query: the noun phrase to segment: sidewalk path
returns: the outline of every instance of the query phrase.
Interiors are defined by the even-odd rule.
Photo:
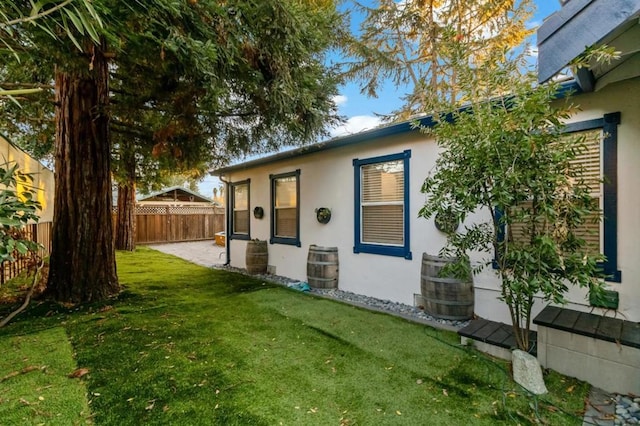
[[[182,258],[196,264],[203,266],[210,267],[224,264],[226,259],[225,254],[225,248],[215,244],[213,240],[208,240],[204,241],[157,244],[148,245],[148,247],[156,250]]]

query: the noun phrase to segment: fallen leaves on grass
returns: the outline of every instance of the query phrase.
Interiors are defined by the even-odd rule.
[[[80,378],[84,376],[90,372],[90,370],[86,368],[81,368],[77,369],[68,375],[69,378]]]
[[[0,383],[1,383],[14,377],[31,372],[32,371],[40,370],[44,370],[45,369],[44,365],[43,367],[33,366],[27,366],[20,370],[15,371],[8,374],[1,378],[0,379]]]

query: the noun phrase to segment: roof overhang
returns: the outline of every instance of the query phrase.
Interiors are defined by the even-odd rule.
[[[343,147],[375,142],[385,137],[398,136],[419,131],[418,128],[429,128],[435,126],[437,120],[432,114],[420,117],[349,135],[338,137],[322,142],[313,144],[233,165],[214,170],[210,174],[214,176],[223,176],[229,173],[241,171],[320,152]],[[556,98],[562,98],[583,92],[574,80],[562,83],[556,93]],[[448,115],[445,120],[451,119]]]
[[[587,47],[607,45],[620,52],[620,58],[609,63],[592,63],[590,67],[578,69],[574,76],[583,91],[588,92],[597,90],[611,83],[640,76],[640,0],[570,0],[557,12],[547,18],[537,32],[538,44],[538,81],[543,83],[551,79],[583,53]]]
[[[305,146],[234,165],[229,166],[217,169],[210,173],[215,176],[221,176],[231,172],[249,169],[264,165],[328,150],[362,143],[375,141],[384,137],[395,136],[416,131],[417,127],[432,127],[435,123],[434,117],[430,115],[414,119],[348,135],[334,138],[326,141]]]

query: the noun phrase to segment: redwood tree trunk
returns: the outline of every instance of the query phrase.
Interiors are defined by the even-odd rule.
[[[123,151],[120,155],[128,155],[127,158],[122,158],[127,176],[127,182],[118,184],[117,218],[116,221],[116,249],[132,251],[135,249],[135,158],[132,152],[129,156],[130,151],[126,151],[127,154]]]
[[[47,294],[57,300],[63,302],[80,303],[101,300],[117,293],[120,289],[117,279],[113,235],[110,169],[110,151],[108,105],[108,73],[107,62],[100,47],[93,46],[87,51],[91,58],[89,69],[65,72],[56,69],[55,85],[56,90],[55,187],[54,218],[52,234],[52,249]]]

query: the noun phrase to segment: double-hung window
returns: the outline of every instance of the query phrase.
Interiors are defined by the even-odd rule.
[[[250,223],[249,206],[250,202],[249,193],[250,183],[249,179],[244,181],[230,184],[231,192],[230,202],[231,206],[231,221],[230,226],[231,232],[230,239],[250,239]]]
[[[299,187],[300,169],[292,172],[270,176],[271,184],[271,237],[270,242],[275,243],[295,245],[300,247],[300,228],[299,217],[300,207],[299,202],[300,192]]]
[[[353,159],[355,188],[355,226],[355,236],[354,253],[370,253],[401,257],[411,259],[409,228],[409,160],[411,156],[411,151],[407,150],[401,153],[365,159]]]
[[[607,280],[613,282],[621,282],[621,273],[617,268],[617,127],[620,122],[620,113],[607,114],[602,118],[568,124],[565,128],[565,132],[568,136],[583,138],[585,149],[572,161],[572,165],[581,171],[581,180],[602,211],[602,222],[595,215],[591,218],[587,218],[582,226],[575,230],[576,235],[585,240],[587,251],[593,254],[602,253],[607,258],[601,266]],[[511,225],[510,236],[515,239],[522,238],[521,226],[516,223]]]
[[[605,114],[603,118],[573,123],[566,126],[565,131],[573,135],[580,134],[585,137],[587,149],[575,160],[583,169],[583,179],[593,197],[598,199],[602,212],[602,221],[588,220],[583,228],[579,231],[579,235],[586,240],[588,249],[604,254],[607,260],[601,265],[608,282],[621,282],[621,271],[617,269],[617,128],[620,123],[620,113]]]

